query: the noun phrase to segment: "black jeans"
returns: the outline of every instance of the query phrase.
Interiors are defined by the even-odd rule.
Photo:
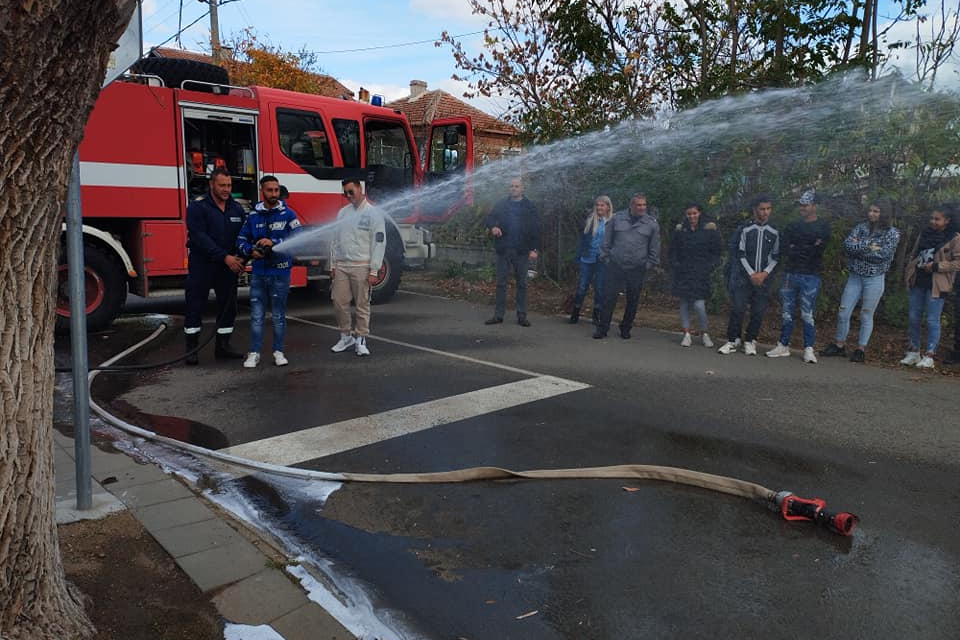
[[[526,316],[527,310],[527,276],[529,256],[527,252],[518,253],[512,250],[497,254],[496,269],[495,317],[504,318],[506,303],[506,293],[508,276],[512,273],[516,283],[516,310],[518,318]]]
[[[224,264],[205,263],[189,265],[185,289],[185,300],[186,304],[184,329],[200,329],[203,311],[206,306],[210,289],[214,288],[217,305],[217,317],[216,328],[221,329],[233,329],[237,309],[237,275]]]
[[[619,292],[624,291],[626,295],[626,302],[623,317],[619,326],[621,330],[629,330],[633,325],[638,306],[640,292],[644,281],[646,271],[645,267],[639,267],[624,269],[615,263],[611,262],[606,266],[606,272],[604,286],[604,299],[597,328],[603,331],[608,331]]]
[[[750,319],[744,338],[745,341],[751,341],[757,338],[770,297],[769,284],[772,279],[768,277],[762,286],[754,286],[750,281],[741,281],[733,285],[730,290],[731,298],[731,308],[727,332],[727,339],[732,342],[741,337],[744,315],[749,305]]]

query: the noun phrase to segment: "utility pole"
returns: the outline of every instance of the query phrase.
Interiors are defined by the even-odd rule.
[[[211,54],[214,64],[219,64],[221,60],[221,47],[219,35],[218,8],[218,0],[198,0],[209,4],[211,47]]]

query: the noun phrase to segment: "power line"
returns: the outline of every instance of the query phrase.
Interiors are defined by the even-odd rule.
[[[208,16],[210,12],[207,10],[201,15],[197,18],[175,33],[163,41],[158,44],[154,45],[154,48],[162,46],[174,39],[179,37],[182,33]]]
[[[359,52],[395,48],[411,46],[430,43],[434,43],[438,40],[434,37],[433,39],[392,44],[368,47],[349,49],[321,51],[312,51],[307,53],[319,55]],[[484,33],[484,31],[477,31],[473,32],[449,36],[452,38],[460,38]]]

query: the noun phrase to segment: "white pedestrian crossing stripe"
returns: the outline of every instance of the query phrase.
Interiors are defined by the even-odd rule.
[[[531,378],[400,408],[376,414],[311,428],[230,447],[221,452],[269,464],[289,466],[416,432],[588,388],[587,384],[550,376],[539,376]]]

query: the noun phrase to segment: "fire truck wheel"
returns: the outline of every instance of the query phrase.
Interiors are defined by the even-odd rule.
[[[383,264],[378,275],[378,281],[372,286],[371,297],[371,303],[378,304],[388,302],[396,292],[400,283],[403,265],[403,255],[388,252],[384,259]]]
[[[88,331],[97,331],[107,328],[121,311],[126,298],[127,290],[126,279],[121,266],[117,260],[93,244],[84,243],[84,282]],[[65,253],[58,267],[58,283],[55,326],[56,332],[61,334],[70,333],[70,310],[68,270]]]
[[[180,88],[183,80],[191,80],[215,84],[229,84],[229,78],[226,70],[218,66],[193,60],[170,58],[146,58],[137,63],[137,73],[159,76],[167,87]],[[191,90],[211,92],[212,87],[194,86]]]

